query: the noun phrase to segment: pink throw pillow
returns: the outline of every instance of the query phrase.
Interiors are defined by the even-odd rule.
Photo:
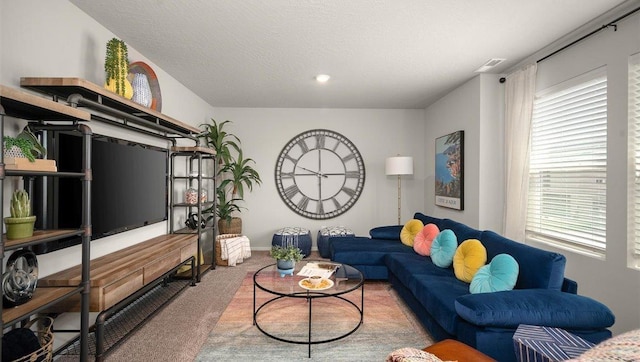
[[[436,225],[431,223],[426,225],[416,236],[414,240],[414,246],[413,244],[414,251],[420,255],[425,256],[429,256],[432,243],[434,238],[439,234],[440,230]]]

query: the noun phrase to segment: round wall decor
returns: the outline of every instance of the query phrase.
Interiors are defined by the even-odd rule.
[[[315,129],[301,133],[290,140],[284,147],[278,157],[275,168],[275,180],[279,195],[288,207],[299,215],[313,219],[329,219],[342,214],[351,208],[358,199],[362,192],[365,180],[365,167],[362,157],[354,144],[344,136],[334,131],[323,129]]]

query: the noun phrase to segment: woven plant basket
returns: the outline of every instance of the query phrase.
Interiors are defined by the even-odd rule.
[[[240,234],[221,234],[216,236],[215,249],[215,257],[216,265],[219,266],[228,266],[228,260],[223,260],[221,257],[222,253],[221,248],[221,240],[229,238],[238,237],[242,235]]]
[[[218,235],[227,234],[242,234],[242,219],[238,217],[233,217],[229,223],[223,219],[218,219]]]
[[[41,348],[30,354],[22,357],[13,361],[14,362],[41,361],[49,362],[52,361],[53,351],[53,345],[54,335],[52,331],[53,319],[49,317],[40,316],[42,317],[37,317],[29,321],[25,326],[25,328],[30,328],[36,323],[38,323],[38,327],[36,334],[40,342]]]

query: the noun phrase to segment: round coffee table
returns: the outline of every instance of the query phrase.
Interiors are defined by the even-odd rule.
[[[363,324],[364,298],[364,277],[360,271],[346,264],[317,260],[297,262],[293,275],[286,275],[282,277],[278,272],[275,264],[268,265],[258,270],[253,277],[254,284],[253,303],[253,324],[264,334],[274,339],[289,343],[308,345],[308,356],[311,357],[311,345],[331,342],[347,337],[358,329]],[[354,316],[353,324],[340,328],[336,330],[337,335],[329,335],[316,339],[312,338],[313,303],[323,298],[331,298],[338,302],[338,307],[353,311],[340,314],[341,323],[348,319],[350,314]],[[307,322],[307,332],[305,338],[296,338],[287,334],[291,328],[273,329],[269,330],[269,318],[268,313],[271,308],[287,308],[291,305],[296,305],[297,301],[304,304],[304,310],[308,309]],[[302,281],[307,276],[297,275],[309,262],[323,265],[330,264],[337,266],[337,270],[328,278],[330,282],[324,283],[321,290],[307,289]],[[285,324],[290,322],[293,326],[303,322],[303,315],[297,313],[302,310],[298,304],[297,312],[287,316]],[[256,295],[259,289],[271,295],[258,306]],[[316,313],[336,313],[336,307],[326,307],[321,304],[317,309]],[[353,292],[360,289],[360,296],[354,301],[347,298],[346,294]],[[259,320],[258,315],[265,316],[264,321]],[[332,327],[327,325],[323,323],[323,327]],[[279,325],[284,321],[278,320]]]

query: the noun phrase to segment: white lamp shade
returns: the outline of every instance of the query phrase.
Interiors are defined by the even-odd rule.
[[[408,156],[396,156],[394,157],[387,157],[385,164],[385,171],[386,175],[413,175],[413,158]]]

